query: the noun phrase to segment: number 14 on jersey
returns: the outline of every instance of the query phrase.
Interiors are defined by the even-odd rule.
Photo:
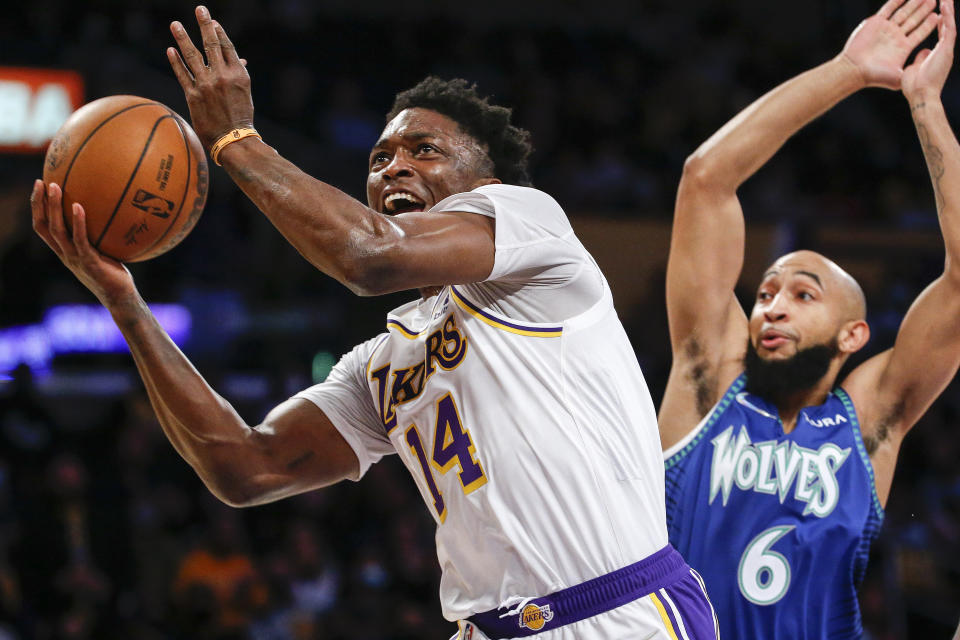
[[[459,467],[458,477],[464,494],[468,494],[485,484],[487,480],[480,463],[476,456],[476,450],[469,433],[460,420],[459,412],[451,394],[447,394],[437,401],[436,422],[433,441],[432,454],[428,459],[420,432],[415,424],[410,424],[405,433],[406,442],[418,460],[433,498],[435,510],[441,523],[445,521],[447,511],[442,494],[438,487],[433,474],[434,469],[443,476],[455,466]]]

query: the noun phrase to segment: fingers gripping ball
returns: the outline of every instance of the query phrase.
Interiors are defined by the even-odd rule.
[[[123,262],[143,261],[158,256],[178,244],[196,224],[205,204],[209,179],[205,153],[196,135],[188,123],[162,103],[135,96],[117,95],[94,100],[74,112],[56,134],[46,153],[42,180],[59,184],[63,192],[63,208],[67,229],[72,231],[72,204],[78,201],[85,209],[87,233],[90,243],[102,253]]]

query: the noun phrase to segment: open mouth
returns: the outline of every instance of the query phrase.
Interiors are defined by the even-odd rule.
[[[425,211],[425,202],[416,196],[408,192],[396,192],[388,195],[384,198],[384,213],[391,215],[415,211]]]
[[[765,348],[771,350],[775,349],[789,341],[789,337],[777,331],[765,331],[760,338],[760,344]]]

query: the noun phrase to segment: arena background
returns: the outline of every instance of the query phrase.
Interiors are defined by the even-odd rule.
[[[40,153],[0,154],[0,420],[0,639],[86,639],[447,639],[455,627],[440,618],[432,522],[401,463],[385,459],[365,479],[262,507],[235,511],[216,502],[164,439],[125,349],[112,343],[92,298],[31,231],[27,196],[43,162]],[[394,95],[429,73],[467,78],[515,110],[515,121],[534,133],[534,183],[557,198],[608,275],[625,324],[657,400],[669,366],[663,280],[673,196],[685,156],[736,112],[773,85],[836,54],[855,25],[878,6],[865,0],[636,2],[488,0],[481,3],[232,0],[209,5],[249,63],[258,127],[267,142],[311,174],[362,197],[367,154]],[[345,349],[381,330],[384,313],[414,293],[361,300],[305,263],[219,169],[214,167],[208,206],[192,234],[170,254],[130,268],[148,302],[170,304],[170,321],[183,330],[183,347],[207,379],[253,423],[275,404],[322,376]],[[869,297],[872,353],[890,345],[907,305],[942,270],[943,254],[926,167],[902,95],[874,88],[852,97],[801,133],[741,191],[750,233],[742,299],[749,300],[760,269],[776,255],[798,246],[824,251],[860,279]],[[960,471],[960,386],[954,382],[905,441],[884,525],[861,594],[869,638],[948,638],[960,617]],[[29,1],[6,4],[0,24],[0,66],[75,70],[85,82],[84,100],[123,92],[158,99],[187,116],[185,101],[165,58],[170,20],[179,19],[198,35],[188,2]],[[960,105],[960,82],[954,73],[943,97],[951,116]],[[14,112],[0,99],[0,130],[9,132]]]

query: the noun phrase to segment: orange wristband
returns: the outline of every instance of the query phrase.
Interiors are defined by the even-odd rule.
[[[211,157],[216,165],[221,166],[219,159],[219,155],[226,146],[232,143],[251,136],[256,137],[262,140],[260,135],[254,128],[239,128],[232,130],[215,141],[210,150]]]

